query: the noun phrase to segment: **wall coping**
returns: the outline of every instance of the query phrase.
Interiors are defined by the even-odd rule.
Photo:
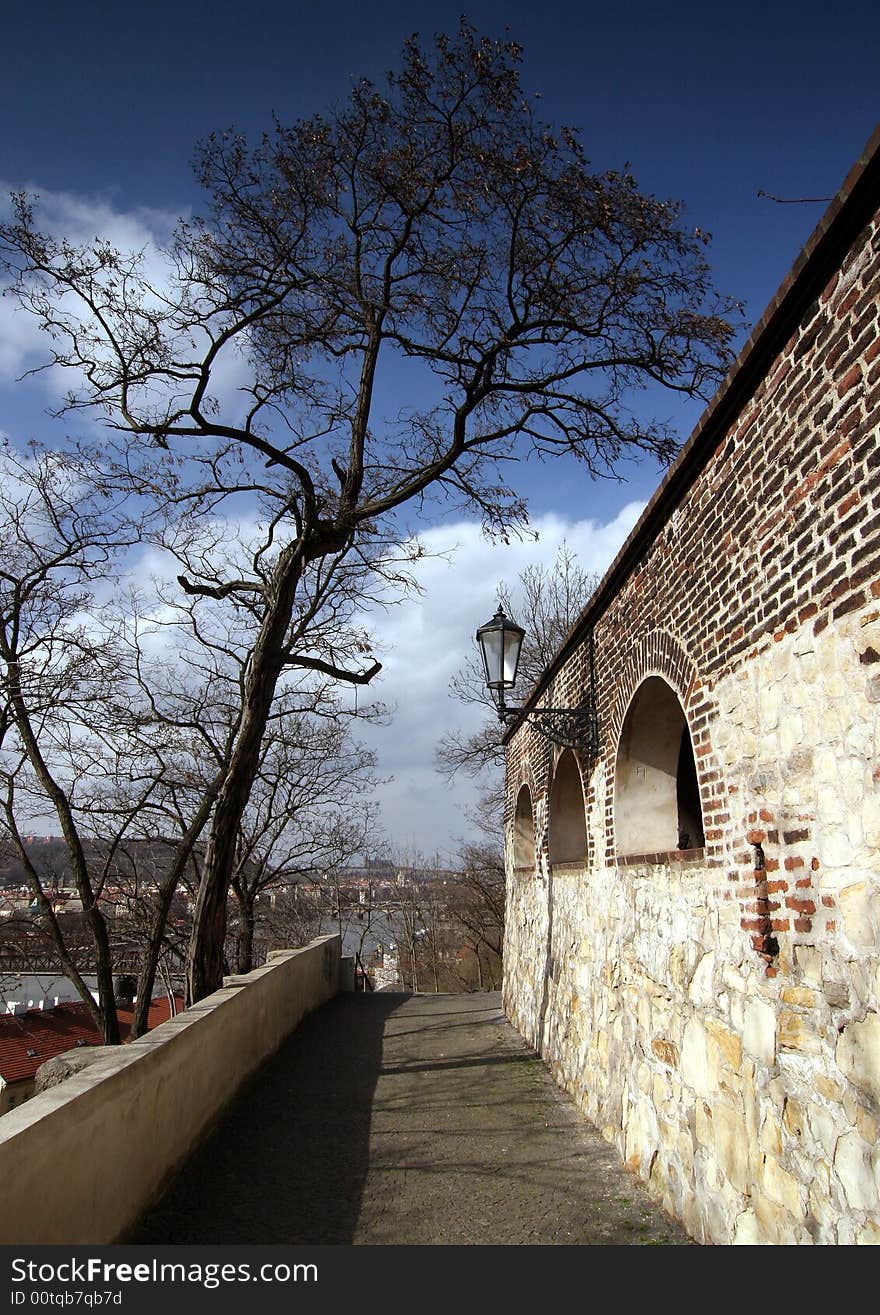
[[[265,965],[248,974],[225,977],[224,987],[132,1042],[115,1048],[86,1068],[0,1117],[0,1175],[7,1186],[0,1198],[0,1244],[103,1244],[116,1242],[153,1203],[226,1106],[264,1060],[272,1055],[305,1015],[334,996],[339,989],[341,945],[339,935],[320,937],[301,949],[273,952]]]

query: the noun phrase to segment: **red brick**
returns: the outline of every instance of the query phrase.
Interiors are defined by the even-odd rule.
[[[789,895],[785,897],[785,904],[787,908],[799,913],[813,915],[816,911],[816,906],[813,900],[797,898]]]
[[[837,393],[839,397],[842,397],[861,381],[862,375],[861,365],[855,364],[850,367],[837,386]]]

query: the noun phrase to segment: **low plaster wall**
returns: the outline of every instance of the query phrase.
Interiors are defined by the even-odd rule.
[[[340,938],[328,935],[299,950],[274,952],[265,966],[246,975],[227,977],[223,988],[131,1044],[120,1047],[82,1072],[4,1116],[0,1125],[0,1244],[108,1244],[118,1240],[150,1205],[244,1082],[280,1045],[305,1015],[338,993],[340,978]]]

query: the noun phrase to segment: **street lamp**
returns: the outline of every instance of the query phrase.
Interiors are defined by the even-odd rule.
[[[506,705],[505,692],[513,688],[516,682],[521,647],[526,631],[506,617],[500,605],[491,620],[478,628],[475,636],[481,651],[487,685],[496,703],[500,722],[506,725],[519,718],[534,725],[544,737],[554,743],[576,749],[587,757],[597,757],[599,750],[599,730],[595,702],[592,630],[589,635],[589,694],[577,708],[537,708],[529,712]]]
[[[476,638],[481,650],[484,666],[487,686],[495,699],[499,710],[499,718],[503,723],[506,714],[505,691],[513,688],[516,681],[521,645],[526,631],[505,616],[503,609],[499,606],[492,619],[477,630]]]

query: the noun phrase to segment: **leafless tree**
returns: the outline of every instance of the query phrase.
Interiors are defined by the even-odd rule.
[[[369,795],[375,784],[373,755],[353,740],[345,721],[301,716],[276,722],[264,741],[260,767],[242,820],[231,887],[237,907],[236,971],[249,972],[253,964],[255,911],[258,899],[274,888],[304,882],[331,884],[333,875],[365,850],[375,810]]]
[[[461,869],[450,892],[450,906],[453,911],[461,944],[466,953],[460,974],[461,982],[467,989],[494,990],[501,986],[505,916],[505,877],[503,857],[497,845],[490,843],[472,843],[463,847],[458,857]]]
[[[531,565],[520,574],[513,586],[501,581],[497,588],[498,603],[511,618],[517,620],[525,630],[515,688],[508,697],[514,702],[527,696],[573,626],[598,584],[598,575],[581,567],[568,543],[562,542],[551,566]],[[496,704],[486,686],[482,662],[475,648],[450,681],[450,693],[461,705],[483,707],[486,713],[485,721],[478,731],[467,735],[453,729],[444,736],[437,749],[437,766],[444,774],[451,776],[461,770],[475,776],[503,767],[504,753],[500,739]]]
[[[102,240],[81,248],[40,233],[31,201],[22,197],[0,236],[11,286],[51,335],[50,361],[72,370],[71,407],[98,408],[116,435],[120,477],[200,513],[235,519],[235,506],[259,504],[271,534],[251,561],[194,560],[179,576],[183,591],[250,607],[255,631],[235,741],[212,809],[188,962],[189,995],[199,999],[221,981],[226,908],[238,837],[278,682],[290,667],[317,669],[342,681],[366,684],[379,668],[367,655],[355,666],[313,654],[301,594],[308,577],[325,579],[398,525],[402,509],[444,500],[478,509],[488,529],[508,535],[525,525],[525,506],[504,478],[510,462],[527,451],[574,453],[592,475],[611,471],[622,454],[639,450],[667,459],[677,446],[673,433],[628,411],[627,393],[647,382],[693,395],[713,387],[729,358],[731,305],[714,298],[700,235],[683,222],[679,206],[641,194],[629,171],[592,173],[575,133],[540,124],[518,83],[519,46],[485,39],[464,24],[456,36],[438,36],[431,51],[410,39],[384,90],[362,80],[331,114],[273,128],[253,150],[231,131],[208,140],[197,167],[210,199],[206,216],[178,225],[157,278],[145,253],[120,253]],[[233,402],[222,391],[228,363],[249,373]]]
[[[107,690],[112,690],[119,657],[112,644],[98,644],[83,614],[95,588],[131,541],[133,522],[116,507],[108,510],[75,457],[32,448],[24,457],[3,451],[0,516],[3,556],[0,566],[0,816],[4,838],[23,870],[44,928],[64,972],[72,980],[108,1043],[119,1042],[109,930],[100,902],[109,857],[125,826],[110,833],[104,860],[96,873],[83,799],[120,764],[94,720],[96,707],[108,711]],[[26,838],[30,819],[53,814],[64,838],[65,858],[81,904],[99,996],[95,1002],[82,974],[81,962],[64,930]],[[95,735],[87,736],[84,728],[91,720]]]
[[[0,696],[0,835],[28,885],[39,915],[30,920],[28,946],[55,957],[101,1025],[108,1043],[117,1040],[113,966],[119,954],[138,959],[133,1036],[144,1032],[156,977],[179,973],[186,959],[179,921],[168,916],[180,891],[196,899],[201,869],[201,837],[231,750],[240,713],[249,651],[245,621],[230,635],[210,599],[192,598],[169,613],[131,590],[100,601],[96,594],[140,529],[73,459],[33,447],[25,460],[6,451],[0,497],[0,526],[6,551],[0,574]],[[296,861],[328,859],[359,845],[369,808],[371,757],[349,737],[350,714],[339,706],[333,683],[319,673],[305,672],[279,690],[261,752],[259,776],[239,834],[236,892],[248,912],[258,891]],[[57,912],[54,890],[60,880],[26,838],[36,821],[42,829],[53,812],[64,836],[58,849],[64,882],[73,879],[84,912],[74,920]],[[316,643],[331,632],[340,646],[359,641],[341,628],[343,573],[317,625]],[[85,979],[97,969],[99,998],[96,1003]]]

